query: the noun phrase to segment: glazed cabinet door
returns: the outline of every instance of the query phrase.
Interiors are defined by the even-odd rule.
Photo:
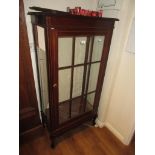
[[[93,110],[95,103],[95,98],[97,87],[100,67],[104,44],[105,35],[90,35],[84,34],[77,35],[73,34],[68,35],[67,33],[60,33],[62,34],[57,36],[58,62],[58,118],[59,124],[63,124],[69,120],[75,118]]]

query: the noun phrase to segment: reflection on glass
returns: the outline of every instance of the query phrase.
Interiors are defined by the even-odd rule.
[[[75,60],[74,64],[80,64],[84,63],[85,55],[86,45],[87,37],[76,37],[75,42],[75,58],[74,62]]]
[[[60,38],[59,36],[58,41],[58,57],[59,67],[70,66],[72,61],[72,45],[73,39],[70,37]]]
[[[92,62],[96,61],[100,61],[101,59],[103,47],[104,41],[104,36],[95,36],[94,39],[93,51],[92,56]]]
[[[84,67],[82,66],[78,67],[74,67],[74,72],[73,83],[73,87],[72,98],[76,97],[81,95],[82,91],[83,76],[83,73]]]
[[[95,97],[95,92],[93,93],[85,94],[83,99],[81,108],[81,112],[87,112],[93,110],[94,101]]]
[[[71,75],[71,69],[66,69],[62,70],[59,70],[59,102],[66,101],[64,100],[69,100],[70,98],[70,89]]]
[[[69,101],[66,101],[62,103],[59,103],[59,124],[63,123],[64,122],[65,122],[70,119],[69,116]]]
[[[90,74],[89,79],[88,92],[90,92],[96,90],[97,83],[99,70],[100,64],[101,63],[93,63],[95,64],[91,64]]]
[[[41,86],[41,95],[42,105],[43,103],[42,108],[44,109],[42,109],[45,113],[45,109],[49,107],[48,96],[48,88],[47,75],[47,71],[45,59],[40,59],[40,61],[38,61],[39,65],[40,80]],[[38,55],[41,55],[41,49],[38,53]]]

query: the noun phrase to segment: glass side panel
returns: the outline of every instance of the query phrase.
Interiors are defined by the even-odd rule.
[[[70,69],[59,70],[59,75],[57,76],[59,76],[58,80],[59,86],[59,110],[58,108],[59,114],[59,124],[63,123],[69,120],[70,119],[69,116],[69,107],[70,93],[71,77],[71,69],[69,68]]]
[[[98,78],[99,71],[100,63],[93,63],[95,64],[91,64],[90,73],[89,79],[88,92],[90,92],[96,90],[96,89]]]
[[[59,85],[59,102],[62,102],[70,99],[70,91],[71,77],[71,69],[65,69],[63,70],[59,70],[59,75],[58,75],[59,77],[58,81]]]
[[[43,50],[43,51],[47,50],[45,48],[45,41],[44,28],[43,28],[39,26],[37,26],[38,36],[38,40],[39,48]]]
[[[71,118],[73,118],[77,116],[78,116],[83,113],[82,109],[80,112],[80,108],[81,96],[78,97],[74,98],[73,98],[72,102],[71,111]]]
[[[83,76],[83,74],[84,66],[80,66],[78,67],[74,67],[74,71],[73,82],[73,87],[72,98],[74,98],[81,95],[82,91]]]
[[[72,58],[72,46],[73,38],[71,37],[65,37],[63,38],[59,37],[58,40],[58,63],[59,67],[70,66],[71,66]]]
[[[92,56],[92,62],[96,61],[100,61],[101,59],[103,48],[104,42],[104,38],[106,37],[102,36],[95,36],[94,39],[93,51]]]
[[[40,79],[41,83],[41,95],[42,93],[41,97],[42,95],[41,99],[42,97],[42,102],[44,106],[44,111],[43,109],[44,112],[46,107],[47,109],[49,107],[48,98],[48,84],[47,80],[48,82],[47,77],[47,71],[46,64],[44,60],[45,59],[40,59],[39,64]],[[41,49],[39,52],[40,55],[41,51]]]
[[[38,81],[39,79],[40,91],[39,89],[41,96],[41,103],[40,101],[41,106],[41,110],[46,116],[49,124],[49,100],[48,87],[47,70],[46,54],[45,41],[44,28],[43,28],[39,26],[37,26],[38,38],[37,36],[38,40],[37,55],[37,65],[39,69],[39,77]]]
[[[75,42],[75,57],[74,64],[80,64],[84,63],[85,58],[85,54],[86,46],[87,37],[76,37]]]

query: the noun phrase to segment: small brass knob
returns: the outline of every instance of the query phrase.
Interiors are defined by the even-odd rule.
[[[57,87],[57,86],[56,82],[54,85],[53,83],[53,88]]]

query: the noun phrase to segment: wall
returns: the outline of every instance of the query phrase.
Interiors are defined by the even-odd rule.
[[[116,17],[121,20],[117,23],[116,23],[112,40],[111,48],[110,49],[110,53],[107,65],[106,73],[103,86],[100,103],[98,111],[98,118],[96,121],[99,127],[107,126],[125,145],[129,143],[131,138],[134,131],[134,54],[126,52],[126,45],[128,38],[130,29],[134,15],[134,0],[127,0],[125,1],[116,1],[120,3],[116,8],[108,9],[104,9],[104,16],[111,17]]]
[[[105,123],[106,125],[123,143],[128,144],[132,135],[134,131],[134,111],[135,107],[134,100],[134,54],[129,53],[126,51],[124,51],[122,55],[122,56],[119,68],[116,76],[115,83],[113,88],[111,97],[109,102],[109,106],[107,110],[107,113]]]

